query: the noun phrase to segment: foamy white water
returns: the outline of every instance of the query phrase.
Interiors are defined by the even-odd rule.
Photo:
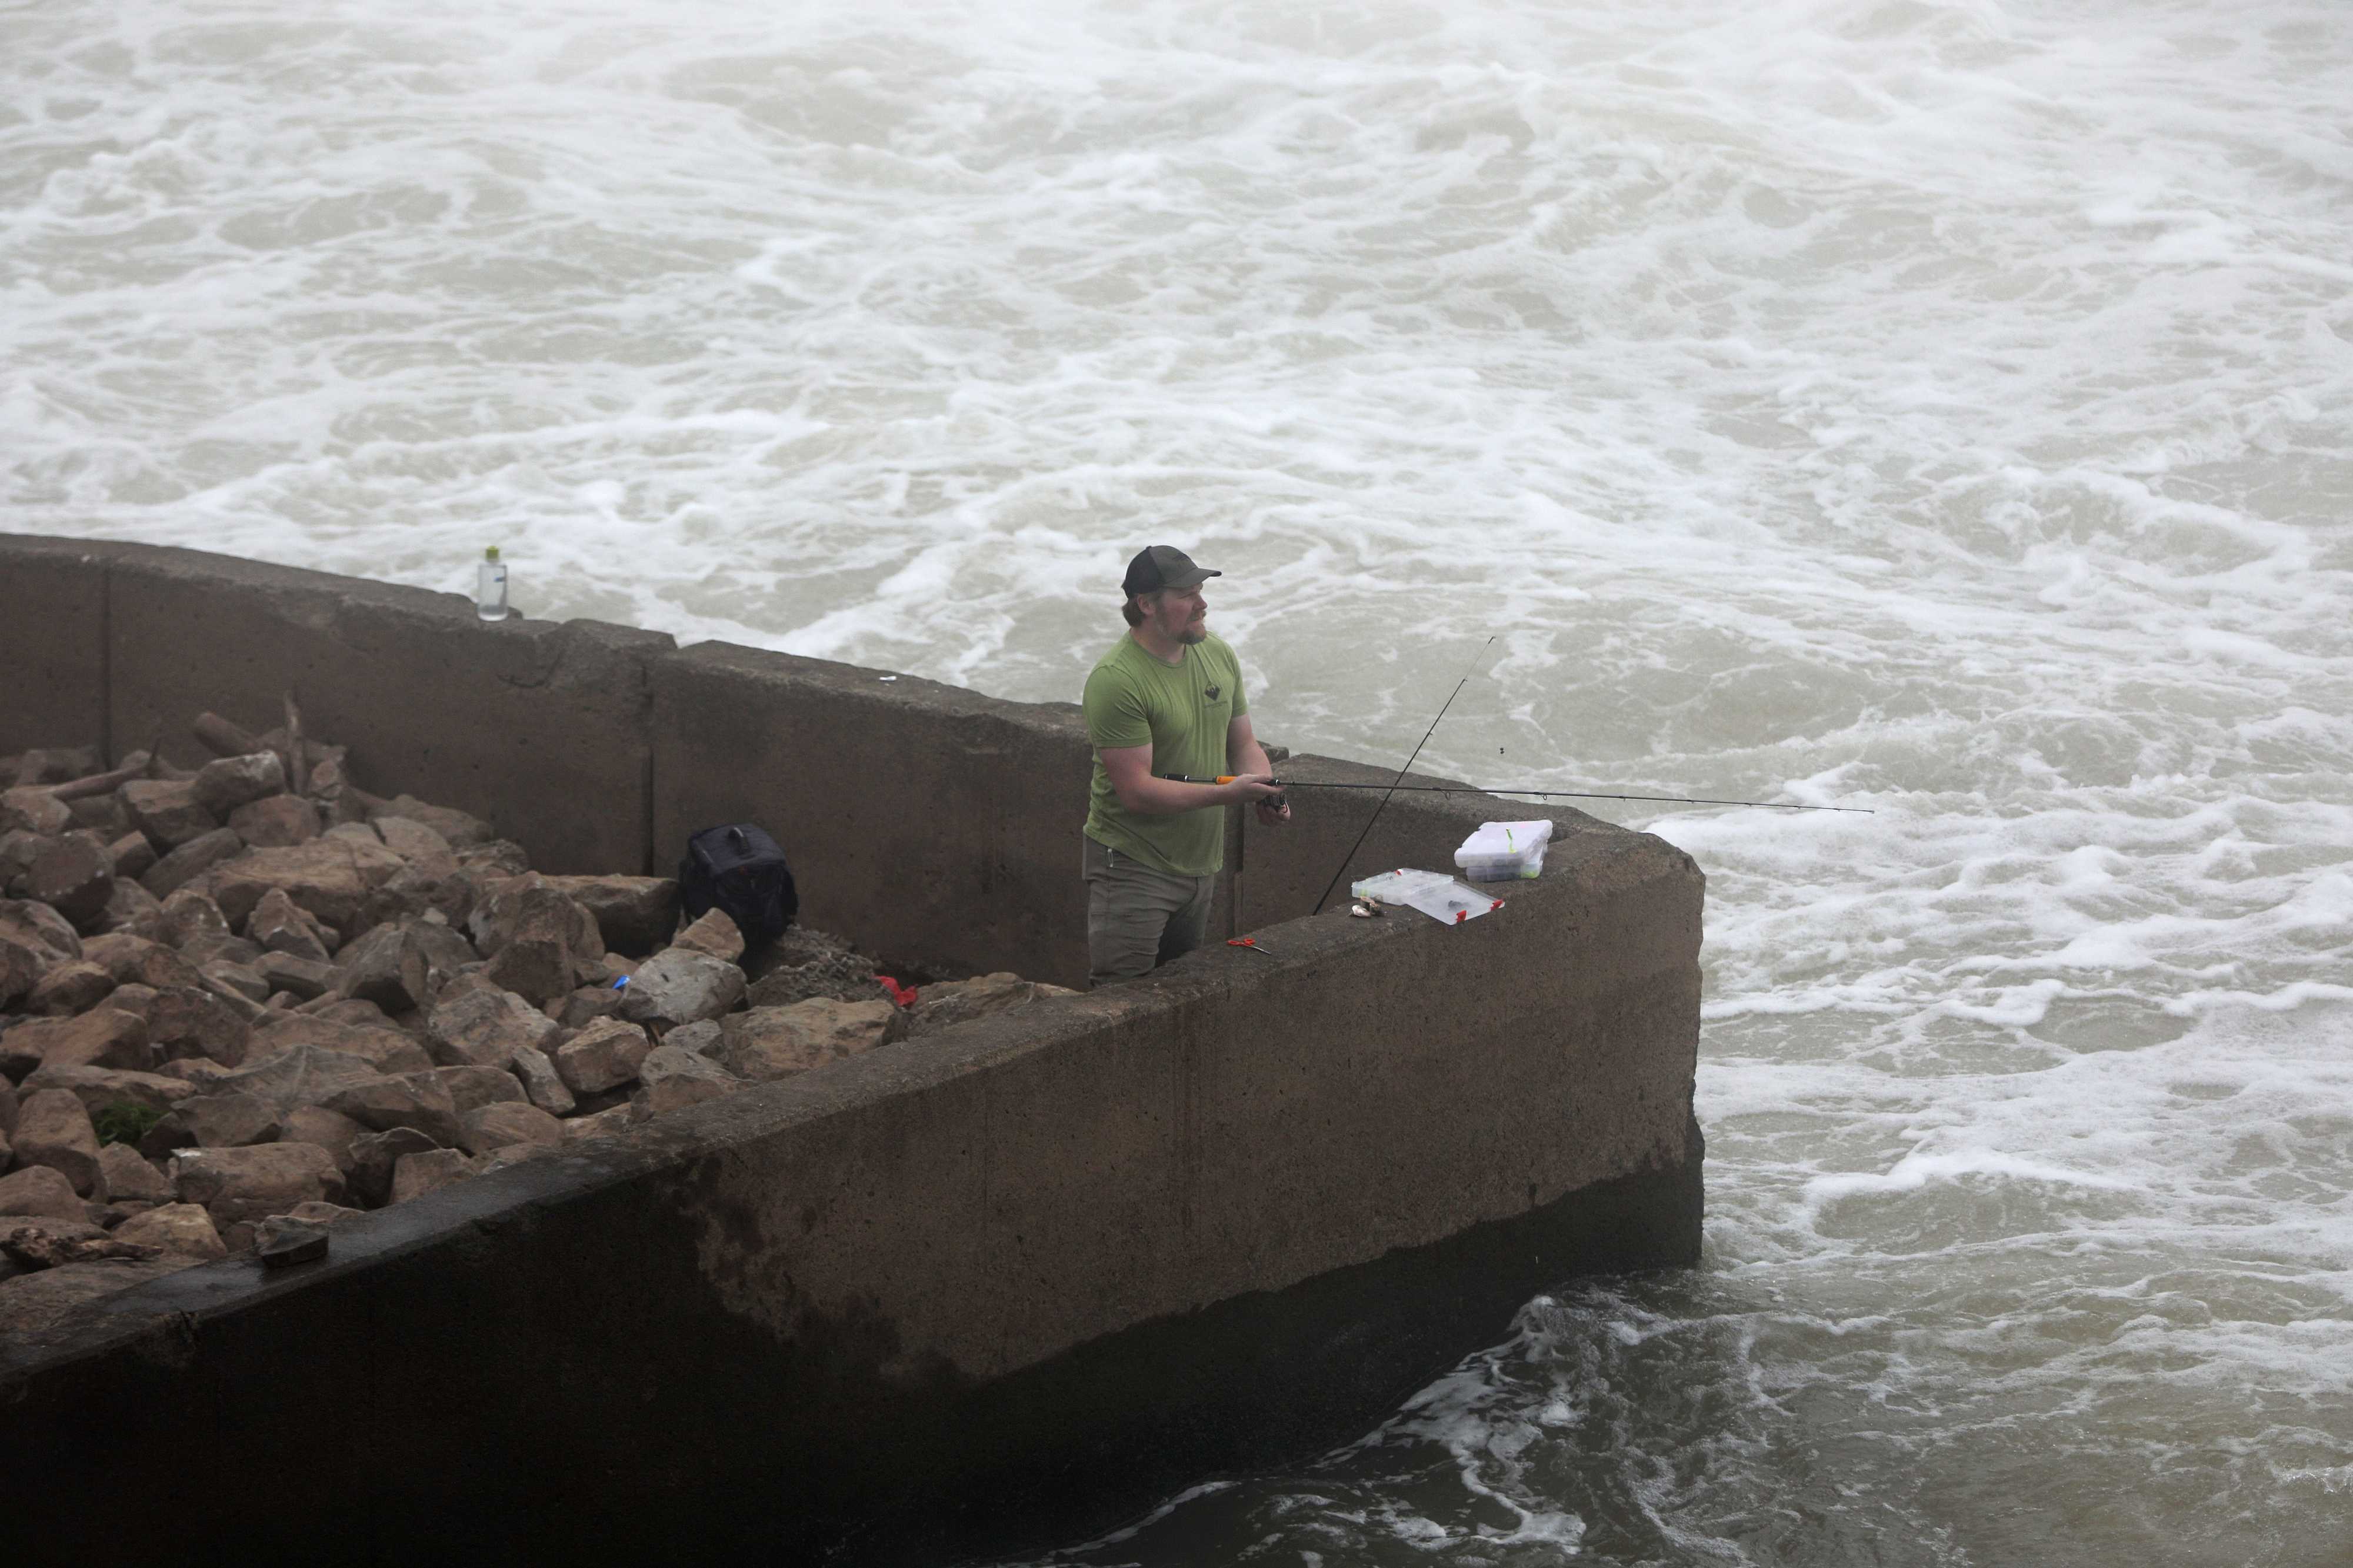
[[[2353,1526],[2353,16],[2333,4],[1663,3],[747,7],[696,3],[205,5],[42,0],[0,15],[0,527],[187,544],[451,589],[500,542],[524,605],[905,668],[1018,698],[1068,698],[1109,637],[1124,555],[1163,539],[1224,568],[1212,614],[1250,661],[1261,733],[1300,748],[1400,760],[1482,640],[1504,650],[1425,754],[1458,776],[1863,805],[1878,815],[1613,814],[1689,848],[1711,876],[1700,1112],[1710,1134],[1708,1258],[1689,1276],[1567,1287],[1374,1436],[1316,1464],[1211,1487],[1060,1562],[2318,1564],[2346,1562]]]

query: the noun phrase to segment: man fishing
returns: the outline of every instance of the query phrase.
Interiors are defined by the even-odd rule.
[[[1269,826],[1291,816],[1248,717],[1239,662],[1229,647],[1207,630],[1202,583],[1222,573],[1200,568],[1180,550],[1155,544],[1135,554],[1122,584],[1128,633],[1093,666],[1084,687],[1083,711],[1096,755],[1083,840],[1092,986],[1141,975],[1204,942],[1217,873],[1222,867],[1225,806],[1248,802]],[[1225,783],[1178,782],[1160,774],[1232,775]]]

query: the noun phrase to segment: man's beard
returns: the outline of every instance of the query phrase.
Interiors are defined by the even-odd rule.
[[[1208,635],[1205,624],[1188,622],[1176,635],[1176,639],[1180,644],[1190,646],[1203,643]]]

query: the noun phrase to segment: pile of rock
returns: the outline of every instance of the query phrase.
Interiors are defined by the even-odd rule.
[[[665,878],[543,876],[479,818],[404,795],[380,800],[353,784],[342,749],[305,741],[290,703],[285,727],[258,736],[208,713],[195,731],[219,756],[193,773],[138,752],[110,771],[90,752],[47,750],[0,761],[0,1333],[34,1329],[68,1305],[162,1271],[252,1247],[266,1224],[325,1223],[714,1098],[1059,991],[1008,973],[927,986],[904,1008],[847,944],[797,927],[746,967],[743,937],[723,911],[676,931],[677,885]]]

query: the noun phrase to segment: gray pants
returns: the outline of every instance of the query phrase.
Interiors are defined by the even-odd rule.
[[[1192,877],[1174,875],[1145,867],[1131,858],[1085,837],[1083,871],[1089,891],[1088,932],[1091,987],[1140,975],[1200,945],[1206,938],[1216,879],[1213,875]]]

